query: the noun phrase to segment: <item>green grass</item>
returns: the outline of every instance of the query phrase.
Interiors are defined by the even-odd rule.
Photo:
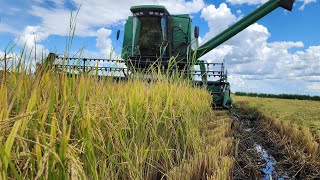
[[[227,179],[232,177],[233,162],[232,151],[232,139],[230,135],[230,121],[225,113],[220,119],[211,109],[211,96],[205,89],[193,88],[191,84],[184,80],[161,77],[158,81],[149,83],[133,78],[125,82],[115,82],[109,79],[98,80],[97,77],[89,75],[68,77],[50,70],[46,71],[39,70],[35,75],[28,75],[25,71],[17,73],[13,71],[0,77],[0,179],[127,179],[178,178],[189,179],[193,177],[203,177],[215,179]]]
[[[305,150],[312,155],[320,157],[320,146],[319,148],[320,140],[320,102],[316,101],[300,100],[276,99],[272,98],[263,98],[240,96],[233,96],[235,103],[246,102],[249,108],[255,109],[262,113],[263,117],[264,115],[268,121],[273,124],[274,128],[278,130],[282,134],[291,138],[291,140],[297,144],[301,149]]]

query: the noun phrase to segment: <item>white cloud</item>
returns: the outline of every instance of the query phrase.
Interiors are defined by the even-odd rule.
[[[36,2],[34,3],[41,3],[41,4],[45,1],[41,0],[30,0],[34,2],[32,3]]]
[[[308,89],[312,90],[316,90],[320,91],[320,83],[312,83],[312,84],[308,86],[307,85]]]
[[[31,55],[33,58],[36,51],[36,56],[40,58],[42,55],[43,54],[48,54],[48,50],[41,44],[40,43],[45,40],[46,40],[49,35],[49,33],[44,30],[41,26],[27,26],[23,31],[23,32],[19,34],[19,35],[15,40],[15,41],[19,46],[24,47],[24,49],[26,53],[26,55]]]
[[[300,2],[304,2],[303,3],[299,8],[299,10],[302,10],[300,11],[304,10],[305,6],[309,4],[317,2],[317,0],[299,0]]]
[[[48,9],[38,6],[32,6],[32,8],[30,11],[31,14],[40,18],[41,18],[41,25],[45,31],[49,33],[51,35],[57,35],[66,36],[70,30],[70,21],[71,11],[70,11],[66,9]],[[76,31],[78,35],[87,36],[92,36],[94,35],[94,31],[87,29],[90,27],[84,28],[81,23],[77,23]]]
[[[8,54],[7,52],[6,57],[7,60],[11,60],[17,57],[16,53],[12,52],[11,52]],[[0,60],[3,60],[5,55],[6,54],[2,51],[0,51]]]
[[[175,14],[187,14],[199,12],[204,6],[205,4],[203,0],[164,0],[160,0],[152,2],[144,0],[139,4],[156,4],[163,5],[167,8],[170,13]]]
[[[268,39],[271,35],[266,27],[258,23],[254,23],[243,31],[203,57],[203,59],[208,59],[215,62],[225,60],[228,66],[229,74],[229,78],[234,90],[279,93],[308,93],[311,89],[314,90],[319,86],[311,83],[320,83],[320,46],[312,46],[299,51],[291,51],[292,48],[304,48],[304,44],[301,42],[268,42]],[[210,32],[206,33],[207,39],[211,38],[224,29],[213,29],[220,25],[215,23],[216,20],[220,21],[223,27],[227,27],[233,23],[235,19],[240,18],[231,13],[229,8],[225,4],[221,4],[219,8],[210,5],[202,11],[202,17],[207,21]],[[319,95],[320,91],[314,93]]]
[[[0,22],[0,33],[4,32],[5,33],[6,32],[15,34],[18,33],[17,29],[7,24],[1,22],[1,19]]]
[[[105,57],[109,57],[111,56],[112,48],[112,40],[108,37],[111,35],[112,31],[108,29],[102,28],[97,31],[97,40],[96,47],[100,50],[100,54]]]
[[[213,62],[219,62],[223,60],[224,58],[225,60],[226,55],[233,50],[234,46],[230,45],[223,45],[219,46],[219,47],[212,50],[202,57],[200,58],[202,59],[206,59]]]
[[[252,5],[256,5],[264,3],[268,1],[269,0],[227,0],[227,2],[231,3],[233,5],[247,4]]]
[[[13,67],[11,66],[15,66],[17,65],[19,56],[14,52],[10,52],[5,54],[4,52],[0,51],[0,70],[4,70],[5,67],[4,58],[6,55],[7,70],[10,71],[10,69]]]
[[[96,33],[96,47],[97,51],[88,50],[84,49],[82,52],[82,56],[84,57],[91,58],[100,58],[115,59],[119,57],[120,57],[118,53],[119,52],[115,52],[114,49],[110,35],[112,34],[112,30],[104,28],[100,28]]]
[[[3,60],[4,58],[4,52],[0,51],[0,60]]]
[[[243,4],[254,5],[259,5],[264,3],[268,1],[269,0],[228,0],[226,1],[233,5],[239,5]],[[305,6],[310,4],[313,3],[317,2],[317,0],[298,0],[298,1],[303,3],[299,8],[300,11],[304,10]]]
[[[308,47],[305,51],[299,51],[293,54],[292,62],[289,62],[288,65],[292,69],[291,73],[296,75],[297,76],[312,76],[316,75],[316,76],[320,77],[320,46],[310,46],[312,47]]]
[[[17,43],[21,45],[22,44],[27,43],[27,46],[31,47],[32,45],[33,47],[34,42],[39,42],[45,40],[49,35],[49,34],[41,29],[41,26],[27,26],[21,34],[21,36],[17,39]]]
[[[201,13],[201,17],[205,19],[208,23],[209,28],[209,32],[205,35],[204,41],[206,40],[208,36],[212,38],[215,34],[216,35],[228,27],[228,26],[236,21],[236,16],[232,14],[230,9],[229,9],[225,3],[223,3],[217,8],[216,9],[215,5],[210,5],[204,8]]]
[[[190,1],[180,0],[154,0],[150,2],[149,0],[138,0],[134,1],[128,0],[119,0],[115,3],[110,0],[72,0],[71,2],[77,7],[81,7],[78,15],[77,22],[76,34],[82,36],[96,36],[97,31],[98,27],[104,27],[118,25],[122,23],[127,17],[131,15],[130,7],[134,5],[149,4],[160,4],[166,6],[171,13],[194,13],[199,11],[203,8],[205,4],[203,0],[194,0]],[[40,18],[41,20],[41,26],[43,26],[49,34],[60,35],[65,36],[69,31],[70,10],[63,6],[65,0],[59,0],[58,2],[54,1],[56,6],[55,8],[44,8],[40,6],[34,5],[29,12],[31,14]]]

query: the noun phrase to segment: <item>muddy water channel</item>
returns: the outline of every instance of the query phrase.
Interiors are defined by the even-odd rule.
[[[297,179],[293,177],[296,175],[293,170],[290,168],[294,166],[290,162],[286,161],[287,157],[287,154],[282,154],[278,144],[277,144],[269,138],[266,131],[261,126],[261,119],[259,115],[255,112],[244,112],[236,108],[233,114],[234,123],[233,127],[236,139],[236,157],[237,161],[235,165],[234,179],[255,179],[272,180],[276,180]]]

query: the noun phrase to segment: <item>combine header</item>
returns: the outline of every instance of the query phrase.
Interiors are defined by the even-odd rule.
[[[230,96],[230,86],[227,80],[227,74],[224,68],[224,63],[210,63],[200,58],[207,53],[271,12],[280,6],[291,12],[294,0],[270,0],[251,13],[210,40],[199,47],[198,46],[199,27],[196,25],[192,31],[192,18],[187,14],[175,15],[171,15],[164,6],[156,5],[150,5],[134,6],[130,9],[133,15],[128,17],[125,26],[123,43],[121,56],[122,60],[101,59],[79,58],[70,58],[60,57],[50,52],[47,61],[57,69],[69,73],[86,73],[91,71],[95,71],[102,76],[112,76],[125,79],[138,70],[144,72],[145,70],[156,66],[167,72],[170,71],[180,71],[193,80],[196,85],[205,87],[212,94],[214,107],[232,108],[232,100]],[[117,40],[119,39],[120,31],[117,31]]]

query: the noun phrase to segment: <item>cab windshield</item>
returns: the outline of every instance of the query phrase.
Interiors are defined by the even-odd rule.
[[[134,17],[133,22],[133,43],[132,47],[134,47],[133,50],[133,55],[138,56],[155,56],[164,55],[165,53],[165,49],[164,45],[166,40],[166,24],[165,17],[147,17],[141,16],[143,17]]]

